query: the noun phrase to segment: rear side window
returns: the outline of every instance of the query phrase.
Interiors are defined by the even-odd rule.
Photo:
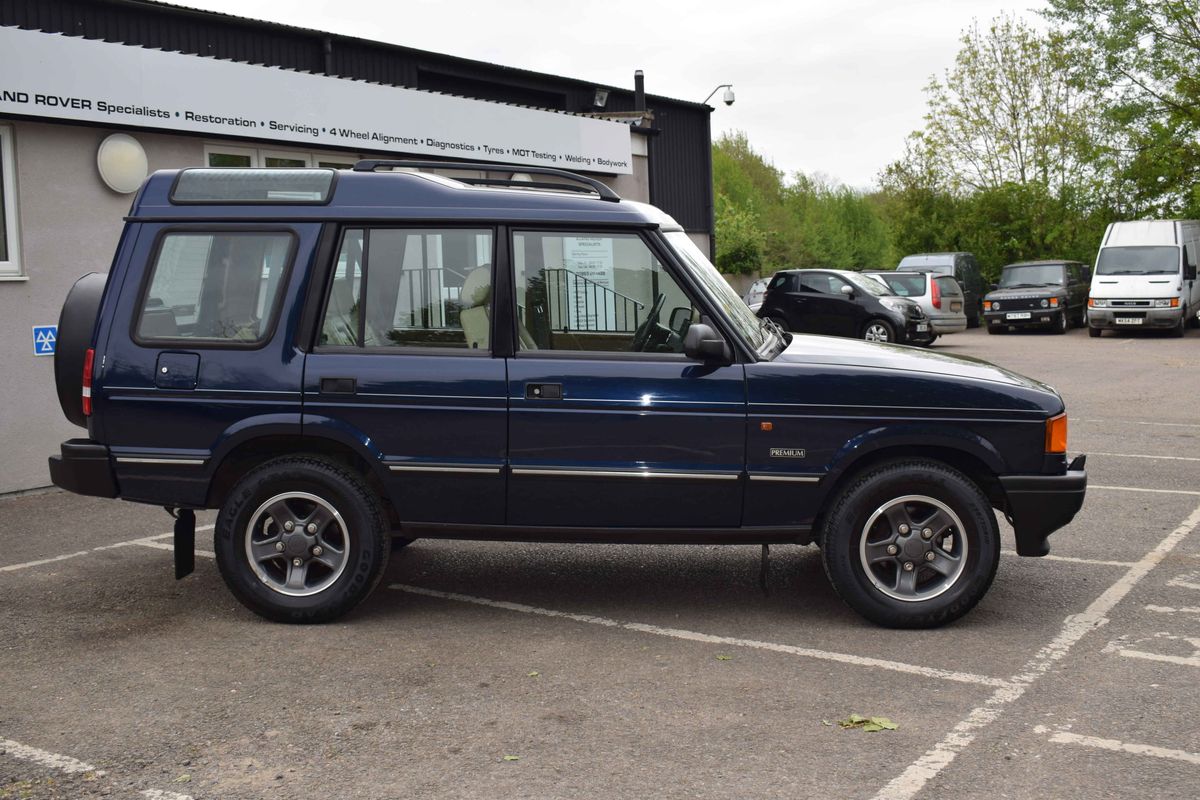
[[[328,295],[319,344],[327,346],[378,348],[427,347],[490,350],[492,267],[494,240],[492,231],[484,229],[354,229],[345,230]]]
[[[294,236],[285,232],[189,232],[170,232],[161,239],[147,289],[137,314],[136,339],[142,342],[207,342],[237,344],[259,344],[268,339],[292,256]]]

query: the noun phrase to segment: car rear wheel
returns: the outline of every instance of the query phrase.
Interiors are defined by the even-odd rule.
[[[287,457],[268,462],[247,474],[234,488],[218,515],[214,539],[217,564],[224,580],[237,599],[254,612],[275,622],[316,623],[334,620],[361,602],[381,579],[391,549],[390,532],[379,498],[353,473],[339,464],[316,457]]]
[[[976,605],[990,587],[999,561],[999,530],[988,500],[969,478],[947,465],[923,458],[882,463],[855,477],[834,501],[823,527],[821,552],[826,572],[837,594],[853,609],[876,624],[898,628],[932,628],[958,619]]]
[[[882,342],[895,342],[895,331],[891,324],[882,319],[872,319],[867,322],[863,329],[862,338],[867,341]]]

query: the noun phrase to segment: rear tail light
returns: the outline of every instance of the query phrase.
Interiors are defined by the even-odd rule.
[[[1067,414],[1063,413],[1046,421],[1045,433],[1045,452],[1052,454],[1065,454],[1067,448],[1068,426]]]
[[[932,288],[932,304],[934,308],[941,309],[941,291],[937,280],[931,280]]]
[[[86,352],[83,365],[81,399],[82,405],[82,409],[84,416],[90,416],[92,412],[92,379],[94,363],[94,348],[89,348]]]

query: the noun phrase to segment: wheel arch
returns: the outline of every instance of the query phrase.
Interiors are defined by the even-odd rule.
[[[864,471],[884,462],[903,459],[926,459],[943,463],[960,471],[980,489],[993,507],[1003,509],[1006,496],[997,476],[1006,472],[1004,460],[991,443],[966,431],[934,433],[917,429],[894,431],[889,435],[881,432],[863,441],[851,441],[835,456],[834,465],[828,476],[819,511],[813,529],[818,535],[824,523],[824,517],[831,503],[851,480]]]
[[[213,459],[215,466],[209,484],[206,506],[214,509],[223,505],[233,487],[242,476],[259,465],[278,457],[307,455],[323,457],[348,467],[363,478],[384,505],[392,522],[398,524],[397,514],[390,500],[384,480],[385,475],[379,452],[344,430],[329,426],[315,428],[306,425],[302,436],[299,427],[263,424],[229,437]]]

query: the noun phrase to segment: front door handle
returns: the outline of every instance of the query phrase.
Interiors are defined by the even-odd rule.
[[[558,383],[532,383],[526,384],[525,399],[554,400],[560,400],[563,398],[562,385]]]
[[[345,377],[323,377],[320,381],[320,392],[323,394],[352,395],[356,394],[356,379]]]

